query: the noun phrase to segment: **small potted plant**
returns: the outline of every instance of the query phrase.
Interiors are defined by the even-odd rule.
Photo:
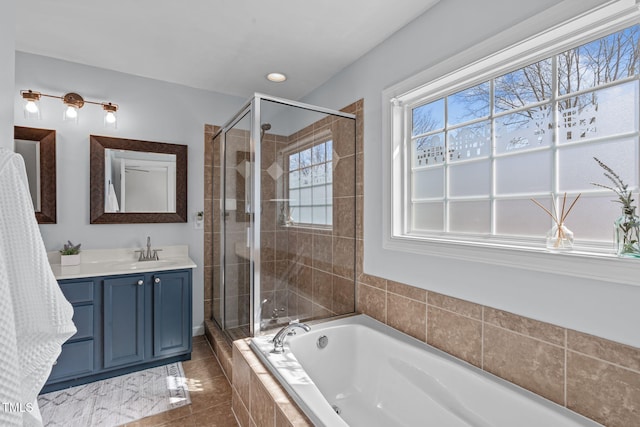
[[[632,204],[634,201],[632,191],[627,184],[624,183],[620,176],[598,158],[593,158],[604,171],[604,175],[614,186],[605,185],[597,183],[592,183],[592,185],[613,191],[619,198],[613,201],[620,203],[622,208],[622,215],[614,221],[615,240],[614,245],[617,255],[621,257],[640,258],[640,218],[636,213],[636,206]]]
[[[75,245],[69,240],[63,247],[60,251],[61,257],[61,265],[64,266],[76,265],[80,264],[80,250],[81,244]]]

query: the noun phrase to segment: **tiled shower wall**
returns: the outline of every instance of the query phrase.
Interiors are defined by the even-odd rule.
[[[363,238],[363,187],[363,141],[362,100],[343,110],[357,115],[357,216],[356,220],[357,274],[357,294],[356,309],[431,345],[610,427],[625,427],[640,426],[640,349],[624,345],[557,326],[382,278],[364,274],[362,270]],[[282,396],[279,386],[273,385],[273,379],[248,350],[241,361],[234,357],[233,364],[248,364],[253,372],[250,377],[262,380],[258,388],[252,380],[248,399],[243,399],[234,379],[234,410],[241,420],[259,419],[265,413],[276,414],[263,426],[298,425],[294,417],[288,422],[282,420],[283,409],[296,404]],[[246,386],[246,382],[239,378],[238,385]],[[298,410],[292,410],[295,416],[300,417]],[[266,391],[267,397],[259,394]]]
[[[285,275],[277,269],[274,276],[276,281],[287,283],[288,303],[286,307],[288,317],[302,319],[323,318],[343,314],[352,313],[355,309],[355,232],[356,220],[354,214],[356,199],[356,165],[355,128],[353,120],[335,116],[328,116],[287,137],[285,147],[298,144],[302,141],[310,141],[317,140],[317,136],[330,132],[333,149],[332,157],[333,177],[332,211],[333,225],[330,229],[294,227],[280,227],[277,222],[268,224],[264,230],[275,227],[276,236],[284,230],[288,246],[287,253],[288,263],[277,265],[288,265],[288,271]],[[263,286],[263,292],[269,289]],[[267,167],[271,162],[262,165]],[[274,239],[269,237],[266,242]]]
[[[327,116],[290,135],[278,135],[266,132],[262,138],[261,173],[261,204],[260,281],[264,329],[273,328],[292,319],[306,320],[350,313],[355,310],[355,244],[356,222],[354,214],[356,199],[356,154],[354,121],[343,117]],[[322,135],[329,135],[332,142],[332,208],[333,228],[288,226],[283,223],[283,205],[281,201],[285,190],[288,165],[287,148],[326,141]],[[227,134],[227,189],[236,189],[226,198],[236,198],[237,211],[227,213],[227,229],[226,270],[229,280],[227,284],[226,320],[229,327],[249,324],[249,265],[247,256],[239,254],[234,242],[244,247],[248,217],[244,218],[244,180],[242,162],[248,160],[249,132],[232,128]],[[205,287],[210,288],[209,284],[218,283],[220,275],[219,263],[220,225],[219,219],[220,139],[211,141],[215,128],[209,125],[205,129],[205,222],[205,252]],[[213,314],[217,317],[220,304],[219,285],[205,291],[205,315]]]

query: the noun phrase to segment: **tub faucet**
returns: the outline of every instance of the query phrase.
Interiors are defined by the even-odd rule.
[[[295,334],[294,328],[300,328],[307,332],[309,332],[311,328],[307,325],[303,323],[291,322],[290,324],[282,328],[275,336],[272,340],[274,344],[274,348],[272,352],[278,354],[284,353],[284,343],[287,336]]]

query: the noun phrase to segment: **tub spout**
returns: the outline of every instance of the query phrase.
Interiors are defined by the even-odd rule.
[[[307,325],[303,323],[292,322],[288,325],[284,327],[277,333],[273,339],[274,346],[273,353],[280,354],[284,352],[284,343],[287,336],[295,334],[295,328],[300,328],[307,332],[309,332],[311,328]]]

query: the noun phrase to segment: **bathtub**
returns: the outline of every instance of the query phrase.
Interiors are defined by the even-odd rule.
[[[600,425],[565,408],[451,356],[420,341],[410,337],[365,315],[355,316],[311,325],[311,331],[307,333],[297,328],[297,335],[288,337],[283,354],[273,354],[272,334],[251,339],[250,346],[313,423],[317,426],[356,426],[376,427],[409,426],[460,427],[464,426],[487,427],[596,426]]]

